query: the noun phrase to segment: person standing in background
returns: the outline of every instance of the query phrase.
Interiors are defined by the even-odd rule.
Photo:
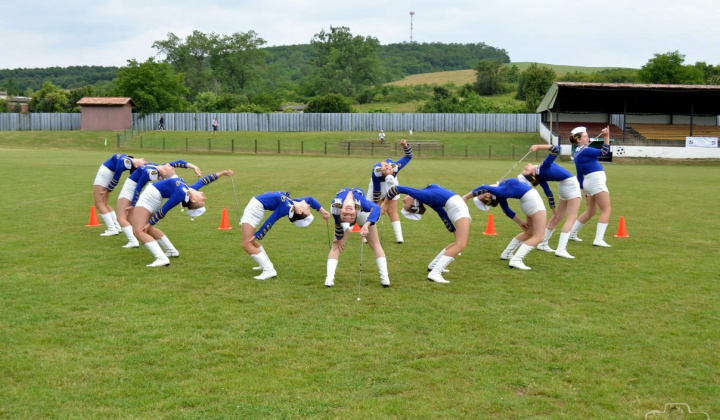
[[[214,135],[216,131],[217,133],[218,125],[218,121],[217,117],[215,117],[212,123],[212,132]]]

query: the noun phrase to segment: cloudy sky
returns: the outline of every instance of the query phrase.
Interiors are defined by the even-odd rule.
[[[501,1],[471,0],[369,0],[354,2],[339,0],[248,0],[13,0],[4,2],[0,30],[0,69],[59,67],[77,65],[124,66],[129,59],[144,61],[158,52],[151,47],[154,41],[165,40],[170,32],[183,39],[195,30],[226,35],[253,30],[271,46],[309,43],[314,35],[333,26],[347,26],[353,35],[374,36],[382,45],[410,41],[411,33],[410,11],[414,11],[412,38],[417,43],[483,43],[506,51],[513,62],[530,62],[597,67],[641,67],[656,55],[678,50],[684,56],[686,65],[701,61],[716,65],[720,64],[720,3],[716,0],[605,0],[601,1],[565,0],[509,0]]]

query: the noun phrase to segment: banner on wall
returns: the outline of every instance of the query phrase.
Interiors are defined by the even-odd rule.
[[[718,148],[718,137],[686,137],[686,147],[701,147]]]

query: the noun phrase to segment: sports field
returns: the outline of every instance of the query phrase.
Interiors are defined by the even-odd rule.
[[[376,419],[387,418],[557,418],[638,419],[668,403],[682,402],[714,418],[720,416],[720,278],[718,164],[604,163],[614,209],[606,238],[613,248],[592,247],[596,218],[579,233],[584,242],[568,244],[573,261],[535,250],[524,259],[531,272],[512,270],[498,257],[519,228],[498,209],[492,211],[497,236],[484,235],[489,215],[473,207],[470,244],[444,276],[451,284],[428,283],[426,265],[452,238],[432,210],[416,223],[403,219],[405,244],[394,244],[388,219],[382,228],[392,287],[382,289],[371,253],[355,232],[341,257],[334,288],[323,287],[331,228],[317,215],[312,225],[301,230],[281,220],[262,242],[279,273],[277,278],[262,282],[252,279],[254,261],[241,250],[238,214],[253,195],[283,189],[295,196],[312,195],[327,207],[340,186],[367,186],[372,165],[387,156],[316,156],[142,151],[132,142],[121,149],[66,143],[48,148],[40,141],[15,146],[0,138],[2,193],[0,239],[0,418],[191,418],[283,419],[298,418]],[[182,253],[168,268],[145,268],[153,259],[146,249],[123,249],[124,237],[99,237],[104,227],[86,227],[92,202],[92,182],[100,164],[114,152],[136,154],[158,163],[182,158],[199,166],[205,174],[233,168],[236,197],[230,179],[224,177],[204,188],[208,211],[193,221],[176,207],[159,225]],[[508,159],[417,158],[398,176],[401,184],[419,188],[434,182],[462,194],[483,183],[493,183],[516,163]],[[626,219],[629,238],[614,238],[621,215]],[[233,230],[218,230],[223,208],[229,212]]]

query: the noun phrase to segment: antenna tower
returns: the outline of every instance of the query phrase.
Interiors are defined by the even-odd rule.
[[[415,13],[414,11],[410,11],[410,43],[414,42],[413,41],[413,18]]]

